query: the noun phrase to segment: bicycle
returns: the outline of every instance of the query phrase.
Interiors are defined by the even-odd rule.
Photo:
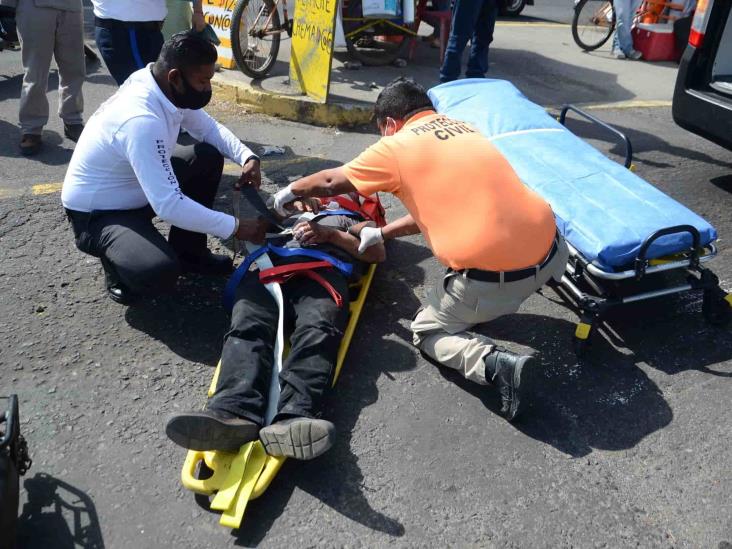
[[[612,35],[616,24],[616,16],[612,1],[604,0],[578,0],[576,4],[572,24],[572,36],[577,45],[585,51],[593,51],[604,45]]]
[[[288,17],[286,0],[238,0],[233,10],[230,34],[233,57],[241,71],[253,78],[260,78],[266,76],[276,60],[279,52],[281,36],[283,32],[292,38],[293,20]],[[366,18],[362,16],[361,0],[343,0],[342,15],[347,50],[352,57],[367,65],[382,65],[389,64],[399,57],[405,56],[410,39],[417,37],[418,16],[412,24],[399,23],[397,19],[375,18]],[[281,3],[284,25],[281,21],[279,7]],[[419,0],[421,7],[426,0]]]

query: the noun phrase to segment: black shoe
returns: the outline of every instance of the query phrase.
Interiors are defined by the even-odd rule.
[[[485,357],[486,370],[485,375],[487,381],[495,384],[499,390],[502,406],[500,413],[509,421],[513,421],[518,414],[521,402],[521,393],[520,388],[522,380],[522,375],[526,377],[527,373],[535,364],[535,358],[531,356],[522,356],[500,349],[496,349]]]
[[[70,141],[77,142],[84,128],[84,124],[68,124],[64,123],[64,134]]]
[[[204,254],[199,256],[195,256],[186,254],[179,254],[179,258],[182,272],[195,273],[214,276],[225,276],[231,273],[233,269],[233,263],[232,258],[227,255],[211,253],[208,249]]]
[[[42,144],[42,139],[41,135],[33,134],[24,134],[21,136],[20,149],[22,156],[32,156],[36,154],[41,150]]]
[[[137,298],[135,294],[124,286],[118,279],[111,266],[106,260],[102,260],[102,264],[105,272],[105,285],[109,298],[118,303],[124,305],[129,305],[135,302]]]
[[[336,430],[334,425],[327,420],[297,417],[277,422],[261,429],[259,433],[259,437],[268,454],[272,456],[283,456],[303,460],[309,460],[321,455],[329,449],[334,443]]]
[[[259,425],[249,420],[241,418],[225,412],[216,410],[207,410],[199,412],[191,412],[175,414],[169,417],[166,426],[166,434],[173,442],[185,448],[198,451],[220,451],[237,452],[241,446],[258,438]]]

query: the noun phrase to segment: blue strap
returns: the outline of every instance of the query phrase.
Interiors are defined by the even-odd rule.
[[[363,217],[359,213],[344,209],[338,209],[334,210],[323,210],[319,212],[315,215],[316,218],[322,216],[327,216],[340,215],[350,217]]]
[[[271,252],[281,257],[294,257],[303,256],[326,261],[332,265],[346,276],[350,276],[353,270],[353,266],[334,257],[322,251],[313,249],[301,248],[285,248],[272,245],[268,243],[247,256],[247,257],[240,265],[232,275],[225,286],[223,298],[225,308],[230,311],[233,309],[236,290],[245,275],[254,261],[267,252]]]
[[[136,33],[136,31],[133,27],[128,29],[130,43],[133,59],[137,65],[137,69],[142,69],[145,65],[142,60],[142,58],[138,47]]]

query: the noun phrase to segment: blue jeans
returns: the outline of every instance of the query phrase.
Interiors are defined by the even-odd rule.
[[[122,84],[133,72],[156,60],[161,50],[164,40],[161,31],[126,28],[106,28],[95,26],[95,40],[98,48],[110,73],[118,85]]]
[[[465,75],[469,78],[483,78],[488,70],[488,50],[493,38],[493,34],[498,11],[497,0],[456,0],[453,10],[452,26],[443,64],[440,70],[440,82],[446,82],[456,80],[460,76],[462,54],[468,40],[471,40],[471,49]]]
[[[640,0],[614,0],[613,4],[616,16],[616,32],[613,41],[613,49],[622,51],[624,54],[629,55],[634,50],[631,29],[633,18],[640,4]]]

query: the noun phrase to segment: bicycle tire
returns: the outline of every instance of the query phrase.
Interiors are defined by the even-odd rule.
[[[348,34],[359,27],[363,23],[359,22],[352,22],[344,20],[343,23],[346,45],[349,54],[355,59],[368,66],[382,66],[391,64],[397,59],[406,57],[407,50],[410,42],[410,36],[404,35],[402,41],[390,48],[386,42],[381,42],[385,47],[381,48],[369,49],[358,44],[363,40],[370,39],[375,40],[375,32],[365,32],[353,38],[348,38]],[[361,0],[350,0],[345,8],[345,15],[344,19],[357,19],[362,18],[362,5]]]
[[[279,13],[273,0],[238,0],[232,13],[232,20],[230,34],[232,54],[238,67],[243,73],[252,78],[261,78],[267,75],[277,58],[280,44],[280,33],[270,34],[266,41],[271,41],[269,52],[260,65],[252,62],[256,55],[255,51],[249,47],[249,37],[245,48],[242,51],[242,30],[248,33],[246,26],[242,29],[244,23],[245,10],[249,7],[251,2],[258,2],[265,5],[267,14],[273,13],[271,24],[273,28],[280,28],[280,22]]]
[[[572,24],[572,35],[575,42],[579,47],[586,51],[593,51],[604,45],[610,38],[615,28],[616,22],[616,14],[612,2],[605,0],[580,0],[575,8]],[[597,40],[586,40],[584,34],[579,32],[580,27],[586,27],[584,20],[585,19],[599,29],[608,29],[597,34]],[[610,9],[612,14],[611,21],[607,26],[603,25],[593,24],[593,20],[600,10],[606,7],[605,4]]]

